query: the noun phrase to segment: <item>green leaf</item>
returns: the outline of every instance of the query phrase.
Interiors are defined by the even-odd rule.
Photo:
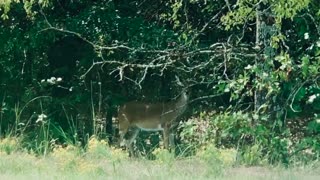
[[[293,98],[295,98],[294,101],[301,101],[304,97],[305,99],[306,93],[306,89],[302,87],[303,88],[300,88],[295,97]]]

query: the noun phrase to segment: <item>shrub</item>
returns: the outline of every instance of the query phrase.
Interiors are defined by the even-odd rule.
[[[3,153],[10,154],[14,152],[15,152],[21,148],[19,143],[19,139],[18,138],[10,137],[6,137],[8,138],[0,139],[0,153]]]
[[[197,151],[201,151],[201,148],[213,145],[217,148],[223,149],[228,148],[237,149],[239,156],[239,162],[248,165],[261,165],[266,163],[267,161],[273,164],[276,164],[280,162],[286,164],[292,163],[295,161],[302,161],[307,162],[311,160],[315,160],[319,158],[320,141],[318,136],[314,136],[317,126],[309,124],[309,127],[279,127],[276,120],[275,120],[273,124],[262,117],[260,117],[241,112],[231,112],[216,114],[209,112],[203,112],[197,117],[192,117],[187,121],[180,124],[181,133],[180,136],[183,144],[187,144],[192,147],[192,153],[197,153]]]

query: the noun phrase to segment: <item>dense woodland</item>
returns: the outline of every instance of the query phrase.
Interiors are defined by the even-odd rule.
[[[251,158],[253,164],[261,157],[266,157],[270,163],[315,160],[320,156],[320,59],[320,0],[120,0],[95,0],[91,1],[77,0],[68,1],[56,0],[0,0],[0,137],[17,136],[22,138],[24,147],[42,153],[53,142],[62,144],[69,143],[85,143],[91,135],[109,140],[111,145],[117,140],[117,108],[123,103],[134,100],[148,102],[167,102],[179,95],[183,87],[191,92],[187,110],[183,115],[176,136],[180,151],[188,151],[190,155],[199,148],[214,144],[217,148],[235,148],[246,158]],[[140,136],[138,146],[145,150],[157,145],[159,136],[147,133]],[[144,142],[148,135],[151,139],[151,143]],[[184,87],[180,86],[177,79],[181,81]]]

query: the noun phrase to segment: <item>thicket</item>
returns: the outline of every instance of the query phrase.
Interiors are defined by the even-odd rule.
[[[180,150],[187,154],[214,144],[220,148],[233,148],[239,151],[242,158],[256,164],[264,159],[273,163],[279,162],[288,163],[298,160],[303,162],[319,158],[320,146],[320,89],[319,85],[320,65],[320,3],[316,0],[217,0],[213,1],[201,0],[182,0],[166,1],[162,0],[140,1],[119,0],[115,1],[64,1],[34,0],[30,1],[2,0],[0,4],[0,95],[1,101],[0,112],[0,136],[18,136],[24,139],[24,146],[42,153],[50,149],[51,142],[62,143],[85,143],[91,135],[115,140],[116,126],[112,119],[116,115],[117,107],[126,101],[137,100],[152,102],[167,101],[179,94],[180,88],[175,81],[176,75],[191,90],[191,99],[178,135]],[[152,140],[151,145],[142,142],[146,148],[156,145]]]

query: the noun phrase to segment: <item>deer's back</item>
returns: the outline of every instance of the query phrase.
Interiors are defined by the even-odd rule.
[[[151,121],[161,123],[165,121],[166,121],[174,119],[175,115],[175,107],[170,107],[170,105],[165,103],[159,103],[153,104],[147,103],[145,104],[134,102],[135,101],[124,104],[126,105],[121,106],[119,112],[119,116],[125,116],[125,117],[130,123],[134,122],[138,123],[141,121]]]

